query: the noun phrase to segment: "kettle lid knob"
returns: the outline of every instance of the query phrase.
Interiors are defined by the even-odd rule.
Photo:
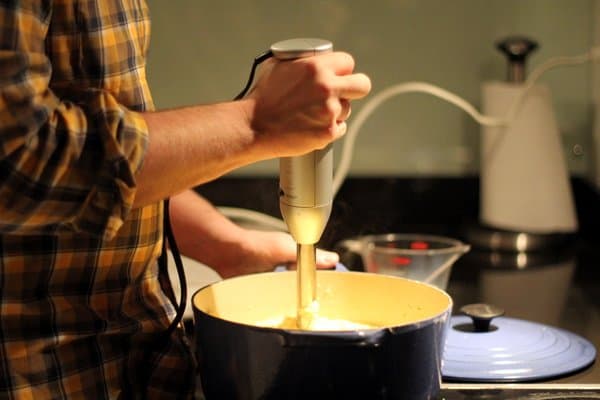
[[[500,50],[507,58],[508,62],[508,71],[507,80],[510,82],[523,82],[525,79],[525,65],[528,56],[539,47],[537,42],[529,38],[522,36],[511,36],[496,42],[496,48]]]

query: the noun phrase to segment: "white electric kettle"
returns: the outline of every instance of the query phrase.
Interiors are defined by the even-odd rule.
[[[538,46],[534,41],[521,37],[512,37],[499,42],[496,46],[508,57],[508,80],[503,82],[497,81],[482,83],[482,110],[485,115],[503,117],[514,112],[507,125],[497,127],[483,126],[481,141],[480,202],[480,222],[483,226],[494,229],[535,234],[562,234],[575,232],[578,228],[575,209],[567,167],[549,88],[542,84],[528,85],[525,79],[525,58]]]

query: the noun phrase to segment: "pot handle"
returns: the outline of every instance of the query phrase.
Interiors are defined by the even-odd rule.
[[[319,269],[319,271],[327,271],[331,270],[338,271],[347,272],[348,268],[343,264],[338,262],[333,268],[329,269]],[[294,270],[296,269],[291,269],[290,270],[289,265],[279,265],[273,270],[276,272],[281,272]]]
[[[379,347],[389,333],[388,329],[345,331],[335,332],[291,330],[284,330],[282,333],[285,347]]]

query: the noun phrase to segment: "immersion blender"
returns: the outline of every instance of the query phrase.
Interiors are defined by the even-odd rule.
[[[333,170],[333,146],[329,144],[325,148],[295,157],[285,157],[280,159],[280,188],[279,193],[281,213],[291,235],[297,244],[298,303],[297,324],[300,329],[308,328],[317,310],[316,295],[316,244],[320,239],[330,215],[332,206]],[[326,40],[310,38],[300,38],[277,42],[271,46],[272,55],[279,60],[290,60],[332,51],[332,43]]]

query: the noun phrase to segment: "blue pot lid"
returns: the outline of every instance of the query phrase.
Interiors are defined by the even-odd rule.
[[[493,319],[490,330],[486,332],[475,332],[471,329],[473,321],[468,316],[455,316],[451,318],[446,340],[442,368],[443,379],[454,381],[481,382],[518,382],[550,379],[569,374],[585,368],[594,362],[596,355],[596,350],[592,343],[580,336],[561,329],[529,321],[505,317],[498,317]]]

